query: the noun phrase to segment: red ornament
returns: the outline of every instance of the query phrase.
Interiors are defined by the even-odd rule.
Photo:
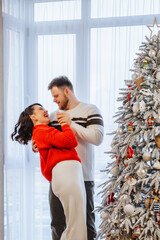
[[[114,193],[112,193],[108,195],[108,203],[107,201],[108,204],[116,202],[114,201],[116,200],[112,197],[114,197]]]
[[[154,122],[152,116],[150,115],[147,120],[148,126],[151,127],[152,127]]]
[[[136,155],[135,154],[132,148],[128,146],[127,149],[127,158],[132,158],[134,156],[132,155]]]
[[[128,92],[127,98],[127,102],[131,101],[130,100],[130,93]],[[130,86],[132,85],[128,85],[128,88],[132,87]]]
[[[121,157],[118,157],[116,154],[115,158],[116,156],[116,161],[118,165],[120,162]]]

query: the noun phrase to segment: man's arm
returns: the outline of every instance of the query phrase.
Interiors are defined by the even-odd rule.
[[[32,139],[32,151],[35,153],[39,152],[38,151],[37,144],[36,146],[35,140]]]
[[[74,131],[75,135],[76,135],[82,139],[83,140],[89,143],[93,144],[97,146],[100,145],[103,139],[103,127],[98,125],[92,125],[91,127],[91,125],[86,128],[72,121],[71,125],[70,126],[73,131]]]

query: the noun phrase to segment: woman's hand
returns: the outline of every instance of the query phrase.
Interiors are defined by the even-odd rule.
[[[67,113],[63,112],[57,112],[57,119],[60,125],[62,126],[66,124],[70,125],[72,121],[71,121],[70,117]]]

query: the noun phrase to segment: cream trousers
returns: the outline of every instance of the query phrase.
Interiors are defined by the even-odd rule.
[[[61,237],[61,240],[87,240],[86,214],[86,196],[83,177],[82,168],[81,163],[75,160],[67,160],[57,164],[52,170],[52,189],[54,193],[60,200],[63,206],[66,219],[67,226]]]

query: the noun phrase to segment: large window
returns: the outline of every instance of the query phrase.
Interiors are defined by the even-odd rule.
[[[34,154],[31,150],[31,145],[24,147],[14,143],[10,140],[10,135],[21,111],[28,105],[37,101],[43,104],[50,112],[55,110],[57,107],[53,102],[50,92],[47,89],[48,85],[52,78],[61,75],[67,75],[73,83],[76,94],[81,101],[94,103],[99,107],[104,118],[105,128],[105,133],[103,144],[95,148],[96,164],[95,179],[96,187],[108,177],[105,172],[101,172],[111,160],[104,152],[109,151],[112,137],[105,134],[114,131],[117,127],[113,118],[119,104],[116,100],[118,96],[119,88],[124,88],[124,80],[131,79],[131,73],[128,71],[132,68],[133,60],[141,42],[145,40],[145,35],[149,36],[150,32],[145,26],[153,24],[155,14],[160,20],[160,15],[156,15],[160,12],[160,5],[159,0],[134,0],[130,1],[120,0],[15,0],[3,0],[4,44],[4,76],[5,86],[4,90],[5,96],[5,207],[5,240],[51,240],[50,223],[50,218],[48,197],[49,183],[41,176],[38,154]],[[99,205],[101,201],[100,196],[95,195],[95,205]],[[99,219],[97,216],[97,230],[99,223]],[[100,191],[96,188],[96,194]]]

